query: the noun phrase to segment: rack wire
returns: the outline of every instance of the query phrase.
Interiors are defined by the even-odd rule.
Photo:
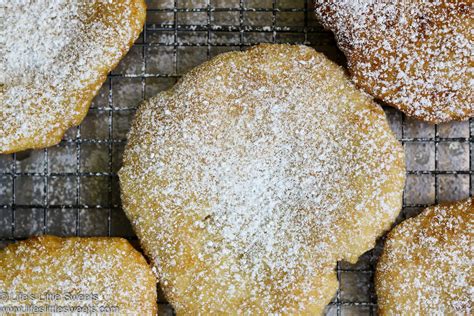
[[[136,243],[136,238],[121,208],[117,175],[129,125],[137,106],[142,100],[170,87],[189,69],[222,52],[233,50],[243,50],[252,45],[262,42],[304,44],[312,46],[340,64],[344,65],[344,57],[337,49],[332,34],[324,30],[314,19],[311,0],[149,0],[146,26],[142,34],[120,65],[110,74],[93,103],[87,117],[80,126],[69,131],[59,145],[46,149],[0,156],[0,248],[13,241],[44,233],[67,236],[123,236]],[[442,201],[457,200],[473,195],[474,167],[474,121],[432,125],[407,118],[397,110],[383,106],[395,134],[405,147],[407,164],[407,180],[402,212],[399,221],[417,214],[425,207]],[[326,311],[328,315],[376,314],[376,299],[373,287],[374,267],[383,242],[383,237],[375,249],[364,254],[356,265],[339,262],[336,269],[340,285],[336,295]],[[172,310],[161,294],[159,301],[162,314],[172,314]]]

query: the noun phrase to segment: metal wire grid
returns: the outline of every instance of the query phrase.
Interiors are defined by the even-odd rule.
[[[0,246],[36,234],[121,236],[137,241],[120,207],[117,173],[129,124],[135,110],[140,101],[172,85],[188,69],[223,51],[242,49],[260,42],[284,42],[311,45],[339,63],[344,63],[344,57],[337,50],[332,35],[321,28],[314,20],[310,0],[149,0],[147,24],[140,38],[120,65],[111,74],[94,101],[88,116],[81,126],[70,130],[59,145],[48,149],[0,156]],[[384,106],[394,132],[407,149],[407,182],[401,219],[415,215],[426,206],[446,200],[456,200],[473,195],[474,163],[474,121],[433,126],[407,118],[396,110]],[[332,303],[328,306],[327,313],[333,315],[357,314],[376,315],[376,299],[373,287],[374,266],[381,248],[380,241],[377,247],[363,256],[355,266],[340,261],[336,268],[340,287]],[[161,295],[159,302],[163,313],[173,313]]]

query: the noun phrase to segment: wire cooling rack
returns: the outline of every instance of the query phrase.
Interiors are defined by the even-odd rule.
[[[310,0],[148,0],[148,15],[146,27],[142,34],[123,61],[109,76],[94,101],[87,117],[79,127],[69,130],[59,145],[47,149],[0,156],[0,247],[17,240],[44,233],[66,236],[120,236],[137,241],[121,208],[117,175],[128,129],[136,108],[141,101],[173,85],[180,76],[191,68],[222,52],[242,49],[261,42],[284,42],[310,45],[340,64],[344,64],[344,56],[337,50],[332,34],[324,30],[314,19]],[[407,180],[402,213],[399,220],[418,214],[423,207],[442,201],[458,200],[473,195],[474,163],[474,121],[436,125],[431,125],[407,118],[398,111],[388,107],[384,107],[394,133],[405,146],[407,167]],[[374,266],[381,248],[380,241],[376,248],[362,256],[357,264],[337,263],[337,271],[340,287],[333,301],[327,308],[328,315],[376,315],[376,299],[373,287]],[[159,301],[162,314],[172,314],[172,310],[161,295]]]

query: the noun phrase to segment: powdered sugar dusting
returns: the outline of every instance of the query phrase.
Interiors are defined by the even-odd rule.
[[[144,5],[142,1],[128,0],[113,2],[103,0],[87,1],[66,0],[51,1],[16,0],[6,2],[4,26],[2,36],[5,40],[5,53],[1,61],[2,73],[0,79],[2,87],[0,110],[0,152],[9,152],[28,148],[46,146],[58,142],[64,131],[69,127],[79,123],[87,110],[90,102],[103,81],[107,72],[117,63],[139,34],[144,21]]]
[[[6,53],[4,57],[4,68],[2,84],[6,84],[9,80],[17,80],[17,83],[28,84],[36,73],[48,73],[52,67],[54,70],[54,63],[63,49],[71,42],[82,24],[78,16],[81,12],[78,12],[79,6],[77,2],[55,1],[48,2],[34,1],[27,3],[24,1],[13,2],[7,17],[7,28],[4,32],[16,33],[16,36],[12,34],[6,37],[7,41],[6,46]]]
[[[39,308],[49,306],[72,307],[79,307],[90,308],[82,311],[86,314],[94,314],[107,312],[117,314],[144,314],[149,315],[156,314],[156,280],[150,268],[141,254],[136,251],[126,240],[118,238],[61,238],[49,236],[44,236],[13,244],[0,251],[0,288],[2,292],[0,299],[0,307],[5,308],[34,306],[41,312]],[[41,314],[51,314],[46,309]],[[67,314],[78,314],[72,311]],[[110,308],[103,310],[99,308]]]
[[[356,83],[378,98],[402,110],[407,114],[435,123],[453,120],[461,120],[474,116],[473,68],[474,42],[472,27],[474,20],[472,1],[408,1],[404,0],[390,1],[361,0],[355,1],[336,1],[316,0],[316,14],[325,26],[334,31],[339,45],[348,58],[348,66]]]
[[[379,301],[379,307],[382,314],[435,314],[466,315],[472,314],[472,303],[474,299],[473,249],[474,213],[474,199],[470,199],[452,204],[443,204],[428,208],[418,216],[404,222],[395,228],[389,235],[381,258],[378,265],[376,282]]]
[[[390,130],[381,109],[349,83],[341,69],[307,46],[262,45],[245,52],[224,54],[190,72],[171,90],[160,94],[141,106],[131,132],[120,175],[124,207],[145,249],[156,265],[164,291],[177,312],[229,312],[242,311],[260,313],[320,313],[338,288],[333,268],[339,258],[355,261],[359,255],[373,246],[375,238],[393,221],[401,207],[401,195],[404,179],[403,152]]]

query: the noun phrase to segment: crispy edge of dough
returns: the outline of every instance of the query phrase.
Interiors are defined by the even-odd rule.
[[[140,34],[145,23],[146,15],[146,7],[145,0],[134,0],[134,6],[130,6],[132,13],[131,17],[139,21],[140,28],[133,28],[133,34],[130,40],[127,44],[127,48],[120,48],[120,56],[107,65],[103,65],[100,69],[100,74],[95,81],[87,86],[79,93],[75,93],[78,98],[78,102],[74,109],[79,113],[76,115],[72,115],[69,120],[65,120],[61,126],[54,129],[45,135],[46,142],[38,142],[32,138],[21,138],[12,143],[5,149],[0,149],[0,154],[8,154],[30,149],[38,149],[52,146],[58,144],[62,139],[67,130],[80,124],[86,116],[92,101],[107,78],[108,73],[114,69],[133,45]],[[132,27],[136,23],[131,23]],[[107,14],[102,17],[108,17]],[[122,2],[123,0],[117,0]]]
[[[430,124],[437,124],[451,122],[460,122],[469,120],[474,114],[474,110],[470,112],[468,111],[464,113],[467,113],[463,116],[455,113],[449,112],[449,118],[445,119],[439,119],[433,116],[419,115],[421,114],[411,113],[406,105],[401,103],[390,102],[390,101],[385,99],[385,97],[377,95],[374,91],[372,87],[368,84],[365,76],[360,75],[357,65],[360,61],[353,56],[361,55],[359,54],[353,53],[349,55],[347,54],[345,55],[349,62],[347,68],[351,78],[353,78],[356,80],[353,80],[356,87],[364,91],[374,97],[374,99],[380,102],[385,105],[389,106],[402,112],[407,116],[417,119]],[[430,107],[430,113],[435,113],[434,109]]]

